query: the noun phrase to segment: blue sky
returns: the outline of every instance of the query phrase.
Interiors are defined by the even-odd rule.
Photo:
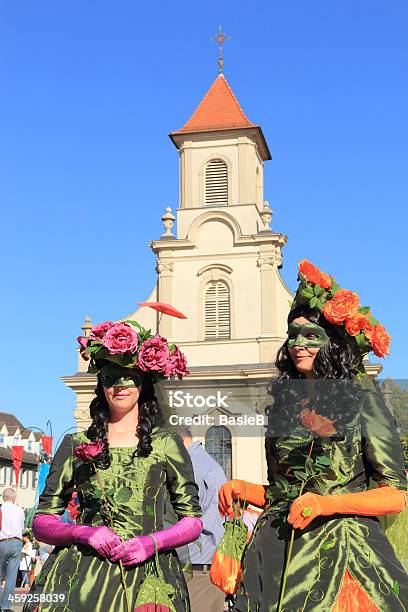
[[[261,124],[274,158],[265,168],[265,195],[274,210],[272,228],[288,235],[282,276],[292,290],[296,285],[297,263],[304,256],[335,277],[342,286],[356,291],[392,334],[392,355],[384,361],[384,375],[407,378],[405,307],[408,301],[406,273],[407,246],[408,38],[408,3],[352,0],[276,2],[140,2],[103,0],[62,2],[28,0],[0,3],[0,104],[1,124],[0,169],[2,299],[0,305],[3,324],[0,361],[3,382],[0,410],[15,413],[25,425],[43,426],[50,417],[57,434],[73,424],[74,395],[58,378],[76,371],[75,339],[86,314],[96,322],[123,317],[149,295],[155,279],[155,261],[147,243],[162,233],[161,217],[166,206],[178,207],[178,155],[167,134],[183,125],[217,75],[217,47],[208,40],[221,25],[232,38],[225,46],[225,75],[249,119]]]

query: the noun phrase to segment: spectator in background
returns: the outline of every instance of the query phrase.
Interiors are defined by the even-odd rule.
[[[32,565],[35,558],[35,550],[34,550],[30,535],[28,532],[24,532],[22,540],[23,540],[23,547],[22,547],[20,564],[19,568],[21,573],[21,587],[23,588],[27,585],[29,585],[29,573],[32,568]]]
[[[22,533],[24,525],[24,511],[15,503],[16,497],[15,489],[7,488],[2,492],[4,502],[0,510],[0,566],[2,574],[5,576],[5,583],[1,593],[0,608],[4,611],[12,609],[11,598],[14,593],[19,566],[21,558],[22,544]]]
[[[36,562],[34,573],[35,578],[39,574],[43,567],[45,562],[51,553],[54,547],[51,545],[41,542],[37,541]]]
[[[192,612],[221,612],[224,607],[225,594],[217,587],[211,583],[209,574],[211,563],[219,542],[224,534],[223,521],[218,510],[218,490],[227,480],[221,467],[205,450],[199,441],[193,441],[191,430],[186,426],[179,426],[174,429],[181,437],[190,455],[193,467],[195,480],[199,489],[199,500],[202,512],[203,529],[199,538],[187,546],[194,576],[187,582]]]

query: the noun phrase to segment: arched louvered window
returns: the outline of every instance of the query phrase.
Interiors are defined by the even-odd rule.
[[[227,480],[232,479],[232,452],[231,433],[228,428],[221,426],[213,426],[206,432],[205,439],[205,449],[223,469]]]
[[[205,294],[205,339],[218,338],[230,338],[230,293],[229,288],[224,282],[218,281],[212,281],[207,286]]]
[[[228,205],[228,171],[227,164],[221,159],[213,159],[206,164],[205,173],[205,206],[224,206]]]

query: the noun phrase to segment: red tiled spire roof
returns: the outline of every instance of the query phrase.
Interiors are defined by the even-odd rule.
[[[190,118],[181,129],[172,134],[177,134],[214,130],[256,127],[245,115],[223,74],[219,74]]]

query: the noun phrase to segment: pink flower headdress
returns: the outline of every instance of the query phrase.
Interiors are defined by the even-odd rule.
[[[81,336],[77,338],[81,355],[85,360],[89,360],[88,372],[94,373],[99,372],[102,363],[110,362],[128,369],[137,369],[143,372],[152,372],[156,380],[162,380],[176,376],[180,380],[188,374],[186,357],[176,344],[169,344],[166,338],[158,334],[152,335],[151,330],[147,330],[136,321],[132,319],[117,323],[109,321],[93,326],[88,336]],[[169,305],[163,304],[162,312],[175,316],[187,318],[174,308],[174,315]],[[153,303],[156,310],[160,310],[161,303]]]

